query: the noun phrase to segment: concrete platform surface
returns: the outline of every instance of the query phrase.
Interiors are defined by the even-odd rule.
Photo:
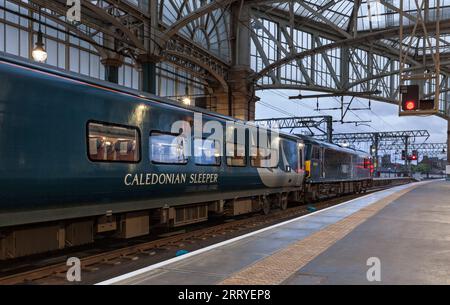
[[[395,284],[450,283],[450,182],[434,181],[417,183],[401,186],[367,195],[330,208],[307,215],[226,241],[191,253],[117,277],[98,284],[302,284],[365,284],[378,283]],[[378,260],[375,265],[366,265],[369,258]],[[371,280],[380,278],[381,282],[368,280],[367,275],[369,269]]]
[[[387,206],[356,228],[345,237],[318,256],[284,282],[284,284],[366,284],[370,283],[393,284],[450,284],[450,181],[440,181],[422,185],[405,194]],[[367,260],[372,257],[379,260],[380,272],[380,282],[367,280],[367,271],[375,265],[370,261],[368,267]]]

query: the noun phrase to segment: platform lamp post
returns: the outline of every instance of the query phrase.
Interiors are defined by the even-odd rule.
[[[44,47],[43,39],[43,35],[41,29],[41,9],[39,6],[39,27],[37,35],[37,40],[34,48],[32,52],[32,56],[35,61],[40,62],[42,63],[46,61],[48,55]]]
[[[446,173],[446,180],[449,181],[450,181],[450,118],[448,118],[447,121],[447,150],[446,148],[447,156]]]

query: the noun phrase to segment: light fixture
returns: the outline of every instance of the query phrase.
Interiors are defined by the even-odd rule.
[[[183,98],[182,99],[182,103],[185,105],[191,105],[191,99],[189,97],[185,97]]]
[[[32,56],[35,61],[40,62],[45,62],[47,58],[47,53],[45,50],[42,37],[42,32],[40,31],[38,32],[37,41],[35,47],[32,52]]]
[[[185,105],[191,105],[191,99],[189,97],[189,90],[188,83],[186,83],[185,90],[185,97],[182,98],[182,103]]]
[[[44,47],[42,31],[41,30],[41,17],[40,8],[39,10],[39,29],[37,35],[37,39],[36,44],[32,52],[32,56],[34,60],[41,63],[46,61],[48,55]]]

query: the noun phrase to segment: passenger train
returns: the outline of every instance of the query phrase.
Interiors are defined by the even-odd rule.
[[[270,149],[279,152],[278,157],[270,160],[259,153],[264,147],[252,141],[248,128],[251,124],[202,109],[181,105],[159,97],[26,62],[14,57],[0,55],[0,259],[8,259],[90,243],[102,236],[129,238],[148,234],[154,226],[180,226],[207,220],[210,214],[235,215],[261,211],[267,213],[274,207],[286,209],[288,202],[308,202],[331,196],[366,191],[372,184],[372,165],[370,156],[366,153],[319,141],[303,136],[279,133]],[[195,114],[201,114],[203,124],[219,124],[225,131],[230,121],[245,130],[243,143],[225,136],[212,141],[202,132],[189,138],[191,145],[187,146],[186,138],[173,147],[180,134],[173,131],[173,123],[185,122],[193,128]],[[229,144],[234,154],[227,151]]]

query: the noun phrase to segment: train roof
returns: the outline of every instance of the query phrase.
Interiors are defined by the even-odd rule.
[[[362,155],[366,156],[370,156],[368,153],[361,150],[343,147],[339,145],[323,141],[318,140],[308,136],[302,135],[297,135],[300,137],[307,143],[309,142],[310,143],[318,145],[323,147],[327,147],[338,151],[346,152],[346,153]]]
[[[172,100],[149,93],[117,85],[103,80],[81,75],[42,63],[35,63],[23,58],[2,52],[0,52],[0,62],[12,64],[18,68],[25,68],[35,72],[40,72],[50,76],[62,78],[66,80],[77,81],[89,86],[93,86],[101,90],[113,91],[119,94],[125,94],[133,97],[155,102],[190,111],[199,112],[228,121],[231,121],[245,125],[257,126],[254,122],[241,120],[214,112],[208,110],[203,108],[177,103]],[[328,147],[337,150],[353,154],[360,154],[369,155],[362,151],[348,148],[322,141],[303,135],[297,135],[277,130],[277,132],[283,136],[294,140],[299,139],[322,146]],[[269,130],[273,129],[258,125],[258,126]]]
[[[41,73],[68,81],[75,81],[83,83],[86,85],[95,87],[101,90],[112,91],[119,94],[123,94],[153,102],[156,102],[177,108],[195,112],[198,112],[227,121],[232,121],[240,124],[247,125],[258,126],[267,130],[273,130],[273,129],[258,125],[251,121],[245,121],[205,109],[194,106],[181,104],[167,98],[161,97],[153,94],[122,86],[103,80],[81,75],[42,63],[38,63],[32,62],[24,58],[2,52],[0,52],[0,63],[11,64],[17,68],[28,69],[34,72]],[[300,138],[296,135],[277,130],[277,132],[285,137],[296,139]]]

